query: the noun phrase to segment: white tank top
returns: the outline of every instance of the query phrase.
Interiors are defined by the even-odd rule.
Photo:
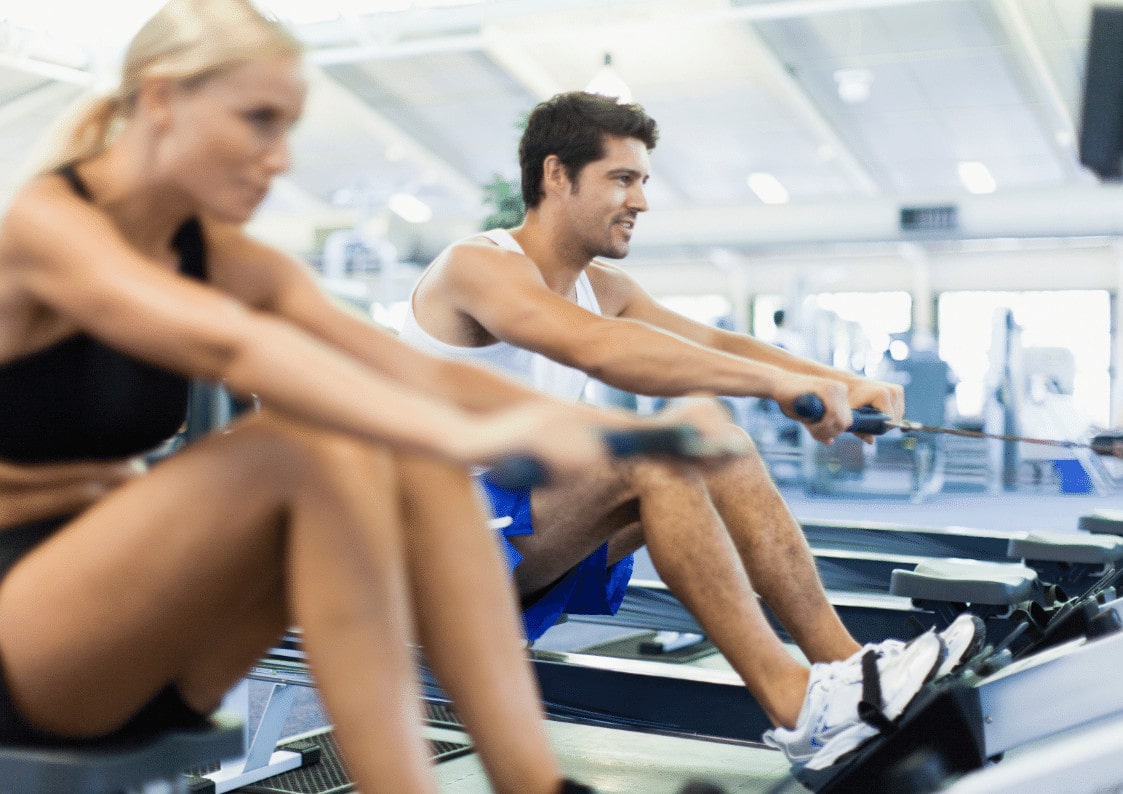
[[[406,316],[400,334],[402,339],[420,349],[441,357],[490,365],[529,386],[560,398],[573,401],[580,398],[589,377],[584,372],[558,363],[544,356],[502,341],[482,347],[466,347],[450,345],[433,337],[419,326],[413,310],[413,295],[411,294]],[[582,272],[576,284],[577,304],[588,311],[600,314],[600,307],[586,273]],[[519,244],[507,230],[495,229],[476,235],[485,237],[503,248],[520,254],[524,253]]]

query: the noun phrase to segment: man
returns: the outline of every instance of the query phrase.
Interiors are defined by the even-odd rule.
[[[798,395],[814,392],[826,406],[825,416],[808,427],[816,439],[828,443],[851,424],[851,407],[871,405],[898,419],[904,414],[901,387],[869,380],[806,360],[745,335],[706,327],[662,307],[622,270],[600,258],[623,259],[639,216],[647,209],[644,188],[657,135],[655,122],[636,106],[576,91],[543,102],[531,114],[519,148],[526,221],[511,232],[499,230],[452,245],[430,266],[416,287],[402,337],[437,354],[489,363],[542,390],[578,400],[589,375],[625,391],[669,397],[700,394],[771,397],[792,417]],[[529,637],[536,638],[564,612],[615,612],[631,571],[631,553],[645,543],[661,578],[694,615],[777,727],[765,736],[797,763],[823,768],[876,731],[856,717],[862,682],[860,650],[828,602],[801,530],[756,454],[713,468],[650,459],[590,472],[580,481],[516,494],[489,487],[494,513],[513,519],[505,534]],[[942,637],[930,632],[906,646],[891,640],[876,649],[886,716],[895,718],[939,667],[957,663],[976,639],[976,620],[960,621]],[[810,670],[786,651],[759,608],[757,593],[768,603],[812,665]]]

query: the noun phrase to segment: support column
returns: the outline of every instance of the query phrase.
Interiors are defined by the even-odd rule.
[[[1109,414],[1109,423],[1113,427],[1123,424],[1123,246],[1116,246],[1116,275],[1114,288],[1112,292],[1112,321],[1111,326],[1112,342],[1110,367],[1111,389],[1111,400]]]
[[[912,328],[914,345],[926,341],[935,342],[936,334],[934,311],[934,297],[931,284],[931,267],[927,251],[917,245],[907,243],[901,246],[902,257],[911,265]]]

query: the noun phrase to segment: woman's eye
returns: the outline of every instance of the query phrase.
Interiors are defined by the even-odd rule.
[[[245,113],[246,119],[256,126],[261,127],[270,127],[276,124],[279,120],[279,115],[275,110],[263,108],[249,111]]]

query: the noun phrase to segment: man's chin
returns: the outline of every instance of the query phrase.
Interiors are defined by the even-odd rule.
[[[628,255],[630,248],[629,244],[619,244],[609,247],[599,253],[598,256],[609,259],[623,259]]]

